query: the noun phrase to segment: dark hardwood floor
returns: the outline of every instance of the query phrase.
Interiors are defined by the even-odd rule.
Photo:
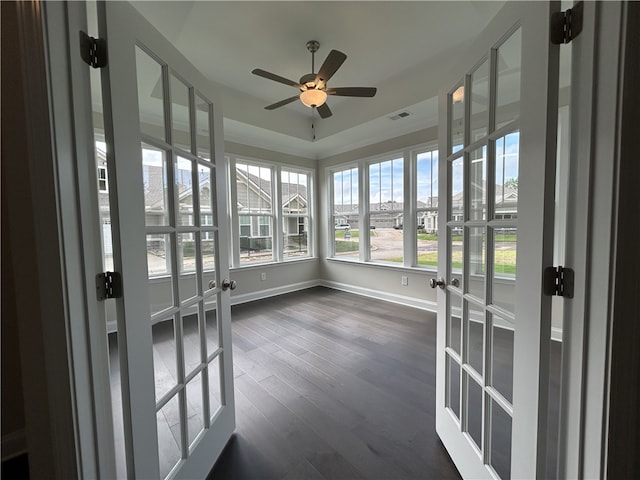
[[[326,288],[316,288],[234,307],[232,313],[237,430],[208,478],[217,480],[270,479],[436,479],[460,478],[435,432],[435,314]]]

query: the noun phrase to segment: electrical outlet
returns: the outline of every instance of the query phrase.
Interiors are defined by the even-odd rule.
[[[260,276],[261,280],[261,281],[265,281],[266,279],[266,272],[262,272]]]
[[[401,285],[404,286],[408,286],[408,276],[401,276]]]

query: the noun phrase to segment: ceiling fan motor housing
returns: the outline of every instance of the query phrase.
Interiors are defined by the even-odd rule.
[[[299,82],[300,84],[309,88],[314,88],[315,84],[316,74],[312,73],[307,74],[301,77]]]

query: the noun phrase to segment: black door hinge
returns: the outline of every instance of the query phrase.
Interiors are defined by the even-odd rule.
[[[96,292],[98,301],[102,301],[111,298],[118,298],[122,297],[122,282],[120,273],[107,271],[108,272],[103,272],[96,275]]]
[[[94,68],[104,68],[107,64],[107,51],[106,42],[104,39],[91,37],[83,31],[79,31],[80,39],[80,51],[82,60]]]
[[[550,26],[550,40],[552,44],[567,44],[577,37],[582,30],[584,4],[582,0],[572,7],[563,12],[562,11],[556,12],[551,15]]]
[[[547,267],[544,271],[544,279],[543,286],[544,294],[551,296],[555,295],[573,299],[574,289],[574,271],[569,268],[559,266],[557,267]]]

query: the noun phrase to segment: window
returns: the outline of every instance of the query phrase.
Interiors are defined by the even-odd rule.
[[[263,261],[279,261],[311,256],[312,251],[310,247],[311,203],[310,205],[312,177],[309,171],[298,171],[289,167],[248,162],[231,156],[232,174],[233,182],[231,192],[235,198],[230,202],[232,219],[237,214],[237,240],[231,243],[235,249],[233,265],[238,266]]]
[[[403,233],[404,221],[403,217],[404,211],[404,159],[401,157],[396,159],[369,164],[369,198],[370,228],[369,259],[376,261],[392,262],[402,264],[404,257],[404,248]]]
[[[98,166],[98,188],[99,192],[108,192],[107,170],[106,166]]]
[[[273,222],[273,208],[272,167],[247,164],[237,162],[235,166],[236,200],[235,204],[237,210],[239,226],[239,260],[240,264],[273,259],[273,238],[271,234],[271,226]]]
[[[423,147],[388,154],[381,158],[359,161],[357,166],[344,167],[340,170],[328,171],[328,181],[332,189],[330,206],[334,228],[332,257],[344,258],[389,264],[412,268],[419,267],[433,269],[437,268],[437,238],[439,226],[438,209],[438,150],[434,147]],[[359,207],[359,201],[363,203],[363,208]]]
[[[432,150],[418,153],[416,157],[416,215],[417,255],[416,262],[417,266],[437,267],[437,245],[438,223],[438,150]]]
[[[308,206],[309,202],[309,174],[296,172],[283,169],[281,173],[282,220],[283,230],[283,258],[291,258],[305,256],[309,255],[308,243],[309,229],[309,210]]]
[[[334,232],[333,252],[335,256],[345,257],[359,259],[359,237],[360,231],[359,227],[358,188],[358,167],[348,168],[348,169],[332,173],[333,200],[332,205]]]

